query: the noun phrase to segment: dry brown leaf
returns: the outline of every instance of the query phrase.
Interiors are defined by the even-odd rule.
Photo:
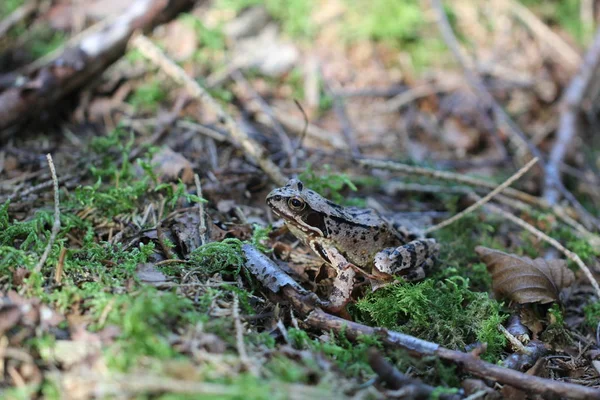
[[[487,266],[488,270],[492,276],[492,287],[497,296],[504,297],[521,304],[534,302],[547,303],[559,300],[559,294],[562,289],[570,286],[574,279],[574,273],[568,269],[564,260],[545,260],[541,258],[531,259],[527,257],[521,257],[481,246],[475,249],[478,255]]]
[[[185,157],[166,146],[163,146],[154,156],[152,160],[152,164],[157,164],[155,171],[160,178],[161,182],[176,181],[180,178],[185,183],[190,183],[193,179],[193,170],[192,165]]]

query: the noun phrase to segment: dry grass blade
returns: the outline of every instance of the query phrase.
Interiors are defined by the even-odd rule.
[[[476,251],[487,267],[492,276],[492,286],[496,295],[507,298],[520,304],[537,302],[542,303],[547,303],[559,300],[560,291],[574,283],[574,273],[568,269],[564,260],[545,260],[541,258],[531,259],[527,257],[521,257],[481,246],[477,246]]]

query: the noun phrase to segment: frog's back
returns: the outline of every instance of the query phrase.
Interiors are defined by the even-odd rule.
[[[376,253],[387,247],[396,247],[405,243],[392,227],[372,209],[363,209],[352,207],[345,207],[339,215],[330,214],[327,218],[327,224],[330,236],[334,240],[339,251],[343,253],[349,261],[356,265],[365,267],[371,263]]]

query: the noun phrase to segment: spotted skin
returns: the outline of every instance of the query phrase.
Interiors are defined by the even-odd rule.
[[[267,196],[266,201],[275,214],[283,218],[291,233],[301,240],[321,258],[335,269],[337,273],[329,300],[323,304],[328,310],[339,310],[344,308],[350,298],[353,287],[356,270],[378,283],[393,280],[393,276],[400,276],[409,281],[422,279],[439,251],[438,246],[434,239],[420,239],[413,233],[401,226],[394,225],[377,214],[374,210],[340,206],[324,198],[315,192],[305,187],[301,181],[292,178],[284,187],[275,189]]]

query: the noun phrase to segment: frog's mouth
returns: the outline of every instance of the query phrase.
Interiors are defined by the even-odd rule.
[[[308,235],[314,235],[323,236],[323,232],[319,229],[308,224],[302,221],[298,221],[295,216],[289,215],[276,209],[272,209],[273,213],[284,220],[286,225],[290,225]]]

